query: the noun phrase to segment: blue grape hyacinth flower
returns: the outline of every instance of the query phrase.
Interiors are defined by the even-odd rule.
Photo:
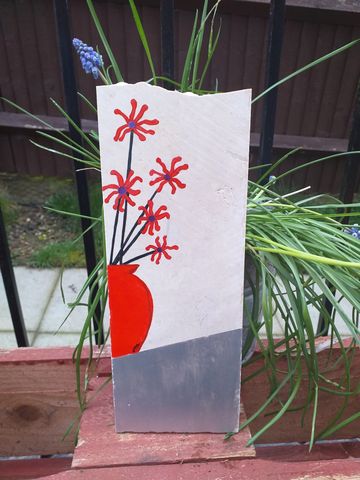
[[[359,224],[354,224],[353,226],[345,229],[344,231],[350,235],[351,235],[355,238],[359,239],[360,241],[360,229],[358,225]]]
[[[98,53],[91,47],[87,45],[87,44],[76,38],[73,38],[73,45],[78,55],[79,55],[82,67],[87,74],[91,73],[96,80],[99,76],[99,70],[103,65],[103,61],[102,56]]]

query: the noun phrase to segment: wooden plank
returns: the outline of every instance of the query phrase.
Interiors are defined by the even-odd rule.
[[[0,350],[0,456],[12,456],[33,455],[37,454],[48,455],[59,453],[72,453],[74,446],[74,440],[79,412],[79,406],[76,393],[75,368],[72,359],[73,348],[68,347],[58,348],[23,348],[8,350]],[[65,433],[74,420],[74,429],[70,435],[63,439]],[[85,348],[82,359],[84,369],[89,350]],[[108,361],[103,365],[108,369]],[[103,369],[102,360],[99,367]],[[108,349],[103,353],[108,355]]]
[[[44,93],[44,100],[46,103],[46,109],[45,113],[49,115],[55,115],[59,113],[49,98],[55,99],[60,105],[64,105],[63,93],[61,83],[61,77],[60,60],[57,51],[57,45],[55,21],[53,8],[53,4],[45,0],[33,0],[34,22],[37,41],[37,46],[39,53],[39,57],[41,64],[42,82],[42,86]]]
[[[230,15],[226,14],[221,15],[221,31],[217,47],[210,66],[210,75],[211,81],[210,88],[215,89],[217,85],[220,91],[228,91],[228,79],[229,63],[230,59],[228,54],[224,55],[224,52],[229,52],[230,30]],[[217,25],[218,25],[220,21],[218,18]],[[205,39],[205,45],[207,40]]]
[[[155,68],[155,72],[159,75],[161,71],[161,49],[160,26],[160,11],[158,8],[142,7],[142,16],[144,29],[146,33]],[[147,80],[151,78],[152,74],[146,57],[145,55],[143,59],[144,65],[143,64],[144,73],[143,80]]]
[[[95,47],[97,45],[91,45],[92,41],[92,22],[91,17],[84,3],[80,1],[71,1],[69,3],[71,24],[73,27],[72,32],[73,36],[78,38],[89,45]],[[84,95],[93,103],[95,102],[95,87],[96,83],[91,74],[86,74],[82,68],[79,58],[74,49],[73,51],[73,58],[78,90],[80,92]],[[88,115],[88,109],[83,102],[79,100],[80,110],[80,115]],[[109,65],[106,55],[102,46],[101,42],[97,41],[96,44],[98,44],[104,57],[104,61]],[[96,10],[98,7],[98,2],[96,5]]]
[[[14,89],[10,72],[9,56],[6,48],[5,47],[5,38],[3,30],[2,11],[3,6],[1,3],[0,8],[0,41],[3,48],[0,48],[0,64],[3,66],[0,70],[0,75],[1,95],[2,97],[14,99],[15,95]],[[1,110],[5,109],[5,103],[2,99],[0,100]],[[6,110],[14,111],[14,108],[7,106]]]
[[[300,147],[303,151],[325,152],[336,153],[345,152],[347,149],[347,139],[333,138],[308,137],[304,136],[287,135],[274,134],[274,148],[277,149],[289,150]],[[251,133],[250,143],[251,147],[259,147],[260,134],[258,133]]]
[[[300,442],[309,440],[310,436],[312,416],[312,408],[305,415],[303,427],[301,423],[302,410],[287,413],[270,429],[261,436],[257,442],[261,443],[288,442],[296,441]],[[270,387],[265,373],[261,373],[253,378],[250,382],[244,382],[242,389],[242,397],[247,417],[253,415],[260,407],[268,396]],[[343,404],[344,398],[320,390],[315,432],[320,433],[331,420]],[[319,365],[319,371],[327,371],[326,377],[331,381],[340,382],[343,376],[344,368],[342,361],[336,362],[340,355],[339,348],[335,346],[330,358],[328,350],[324,350],[318,354]],[[330,438],[335,439],[353,438],[358,437],[360,426],[360,418],[333,434]],[[253,434],[261,429],[274,416],[268,413],[278,409],[278,403],[272,403],[259,418],[250,423],[250,429]],[[351,365],[351,383],[354,389],[360,381],[360,348],[357,348]],[[339,421],[343,420],[358,412],[359,407],[360,394],[355,394],[349,398],[348,404]],[[292,407],[304,405],[308,390],[307,378],[304,378],[297,398]],[[243,379],[262,366],[264,361],[261,359],[243,368]],[[278,362],[277,366],[281,372],[287,371],[286,359],[282,358]],[[288,390],[286,387],[279,396],[284,402],[288,397]]]
[[[229,58],[228,67],[228,88],[230,91],[243,88],[243,78],[245,67],[245,56],[247,32],[247,17],[231,15],[230,18],[230,34],[228,54]]]
[[[311,69],[307,95],[304,110],[301,129],[301,134],[305,136],[315,136],[316,132],[316,126],[319,109],[321,109],[323,95],[330,62],[323,62],[313,69]],[[334,26],[332,25],[321,24],[318,28],[318,32],[316,41],[316,45],[314,49],[314,57],[319,58],[331,51],[334,37]]]
[[[128,83],[134,83],[145,79],[144,72],[144,50],[140,41],[129,5],[123,9],[124,15],[124,24],[126,39],[126,49],[122,54],[126,56],[127,70],[125,78]]]
[[[0,170],[10,173],[15,173],[16,171],[10,142],[9,135],[1,131],[0,136]]]
[[[79,406],[73,386],[72,390],[44,390],[28,392],[22,391],[14,393],[8,392],[0,394],[0,456],[49,455],[64,453],[70,453],[74,450],[77,421],[79,413]],[[65,433],[75,420],[74,428],[70,434],[64,438]]]
[[[275,135],[274,144],[275,148],[286,149],[301,147],[305,150],[318,151],[342,152],[347,150],[347,139],[337,138],[314,137],[280,134]],[[0,112],[0,128],[7,130],[36,130],[51,131],[50,127],[47,127],[38,121],[24,114],[5,112]],[[58,130],[66,132],[68,127],[67,122],[63,117],[59,117],[39,115],[39,119],[43,120],[50,124],[54,130]],[[82,119],[81,122],[83,130],[89,132],[92,130],[97,130],[97,122],[93,120]],[[251,135],[251,146],[256,147],[259,145],[260,133],[253,132]]]
[[[26,141],[23,135],[16,133],[13,135],[9,136],[10,141],[13,154],[14,161],[16,168],[16,172],[20,171],[24,174],[29,174],[28,165],[26,152],[25,141]]]
[[[310,9],[323,10],[334,10],[339,12],[360,13],[360,6],[358,0],[287,0],[286,3],[287,7],[298,7]],[[236,0],[240,3],[260,4],[269,5],[271,0]]]
[[[291,102],[289,108],[289,114],[287,120],[287,124],[286,133],[293,135],[302,135],[301,127],[302,119],[305,113],[305,107],[311,74],[311,71],[307,71],[296,77],[292,80],[293,84]],[[302,29],[299,45],[299,51],[297,55],[297,59],[296,68],[299,68],[313,61],[316,57],[314,53],[314,46],[316,43],[318,33],[316,24],[304,23]]]
[[[43,87],[42,67],[37,44],[37,37],[35,27],[35,21],[32,1],[15,0],[16,13],[19,41],[19,46],[22,50],[23,54],[23,71],[24,75],[21,81],[29,88],[29,110],[35,113],[47,113],[47,107],[45,93]]]
[[[43,124],[39,121],[25,114],[20,113],[0,112],[0,128],[32,130],[38,130],[51,131],[51,129]],[[67,121],[64,117],[56,116],[38,115],[38,118],[50,124],[54,129],[62,131],[68,131],[68,125]],[[83,130],[86,132],[93,130],[97,130],[97,121],[82,119],[81,122]]]
[[[249,431],[246,429],[228,441],[224,441],[224,434],[161,434],[146,433],[140,434],[129,433],[119,434],[115,432],[113,413],[112,384],[109,384],[90,404],[84,413],[81,422],[78,444],[74,453],[73,468],[99,468],[103,466],[138,465],[146,465],[168,463],[182,463],[224,459],[245,458],[254,456],[256,450],[245,446],[249,438]],[[97,390],[100,382],[96,382],[93,387],[93,391]]]
[[[8,58],[9,72],[15,96],[10,99],[28,109],[30,105],[29,96],[29,91],[27,83],[23,80],[26,78],[24,72],[24,53],[21,48],[19,37],[16,7],[15,2],[8,1],[0,3],[0,19],[4,42],[2,47],[6,50]]]
[[[335,131],[339,132],[339,136],[344,137],[348,137],[349,133],[356,90],[360,73],[360,66],[357,61],[354,64],[354,59],[359,55],[357,47],[349,50],[343,54],[345,57],[345,64],[343,68],[343,74],[341,84],[341,90],[337,97],[336,108],[332,118],[331,128],[328,134],[332,136]],[[359,38],[360,28],[353,28],[351,32],[351,39]]]
[[[264,63],[266,46],[266,20],[258,17],[249,17],[248,22],[245,58],[245,68],[243,80],[243,88],[252,88],[254,97],[264,90],[264,79],[262,73],[262,64]],[[252,110],[251,131],[259,131],[260,127],[262,106],[262,101],[255,103]]]
[[[180,82],[186,57],[187,50],[191,33],[194,20],[194,13],[192,12],[185,11],[181,10],[175,10],[174,26],[175,36],[175,79]],[[210,72],[208,71],[205,82],[203,88],[209,88],[210,84]]]
[[[281,60],[279,78],[284,78],[291,73],[295,71],[298,67],[297,63],[300,50],[303,22],[288,20],[285,24],[284,37]],[[278,89],[278,101],[275,130],[279,134],[286,134],[288,129],[288,118],[291,113],[291,100],[293,96],[294,81],[288,81]]]
[[[247,459],[238,461],[230,460],[205,463],[198,463],[170,465],[161,465],[87,469],[75,469],[52,476],[43,478],[43,480],[79,480],[85,478],[89,480],[146,480],[150,479],[165,480],[215,480],[233,480],[237,479],[246,480],[359,480],[359,461],[354,459],[304,462],[278,461],[271,459]]]
[[[324,85],[324,90],[316,128],[316,135],[321,137],[330,136],[331,128],[337,102],[342,93],[343,85],[343,78],[346,59],[346,55],[340,55],[329,60],[328,73]],[[350,28],[340,25],[336,27],[334,41],[332,48],[335,49],[351,41],[351,30]]]
[[[106,2],[107,9],[108,31],[108,38],[110,39],[111,45],[114,55],[117,60],[121,72],[123,73],[127,71],[126,55],[122,53],[126,51],[126,39],[124,25],[124,10],[125,6],[118,3],[112,2]],[[115,78],[114,81],[115,84]]]
[[[56,474],[71,469],[72,456],[67,456],[62,458],[41,458],[21,460],[0,460],[0,480],[19,480],[32,479]]]

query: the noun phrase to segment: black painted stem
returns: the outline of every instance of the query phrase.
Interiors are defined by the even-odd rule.
[[[128,161],[127,166],[126,177],[125,182],[128,177],[131,169],[132,157],[133,142],[134,134],[131,130],[130,137],[128,156]],[[123,217],[123,221],[121,239],[121,247],[120,251],[122,252],[123,250],[124,241],[126,228],[127,214],[127,206],[128,203],[125,199],[125,204]],[[122,254],[120,256],[120,264],[122,264]]]
[[[121,200],[119,196],[117,207],[116,210],[114,225],[113,230],[111,249],[110,258],[110,264],[113,264],[113,256],[115,243],[117,227],[118,225],[119,212],[120,200]]]
[[[150,255],[155,252],[154,251],[154,250],[151,251],[146,253],[133,258],[123,263],[125,264],[123,265],[128,264],[129,264],[135,261]]]
[[[115,264],[119,262],[120,258],[124,256],[125,254],[133,244],[134,242],[139,236],[141,232],[145,225],[141,226],[140,231],[135,238],[135,240],[131,242],[131,244],[125,249],[126,245],[131,237],[131,236],[135,230],[138,225],[138,221],[139,221],[143,214],[144,213],[141,213],[135,222],[125,240],[122,245],[122,247],[117,254],[113,262]],[[147,202],[146,206],[144,207],[147,209],[149,205],[149,201],[153,200],[158,192],[156,189],[155,191],[151,197]]]

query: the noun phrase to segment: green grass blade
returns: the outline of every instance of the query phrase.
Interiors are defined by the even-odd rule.
[[[197,36],[196,43],[195,53],[193,65],[192,82],[192,92],[196,87],[197,75],[200,58],[204,33],[205,21],[207,14],[208,4],[208,0],[204,0],[202,14],[200,22],[200,28]]]
[[[189,90],[189,81],[192,64],[192,61],[195,49],[195,39],[198,20],[198,12],[196,9],[196,12],[192,31],[188,47],[186,58],[184,64],[182,77],[181,82],[181,91],[184,92]]]
[[[154,85],[156,85],[156,74],[153,60],[152,59],[151,53],[145,32],[136,6],[134,0],[129,0],[129,3],[135,23],[138,33],[146,55],[148,62],[154,81]]]
[[[109,59],[113,68],[114,72],[117,82],[123,82],[124,80],[117,62],[105,34],[100,21],[95,10],[92,0],[87,0],[87,5],[94,23]]]
[[[50,99],[54,105],[60,112],[68,121],[74,128],[88,145],[93,149],[96,154],[99,154],[99,148],[93,143],[89,137],[82,129],[68,114],[53,98]]]
[[[280,80],[272,85],[252,100],[252,103],[254,103],[271,91],[282,84],[300,74],[337,55],[343,52],[359,43],[360,39],[355,39],[357,40],[352,41],[333,51],[313,61]]]
[[[88,100],[86,96],[79,92],[78,91],[78,95],[85,103],[90,109],[92,111],[96,114],[97,114],[97,110],[95,106]]]

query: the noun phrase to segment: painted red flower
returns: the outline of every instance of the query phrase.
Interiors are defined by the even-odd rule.
[[[162,244],[161,244],[159,235],[155,240],[155,245],[150,245],[146,247],[146,251],[148,251],[152,250],[153,252],[151,255],[151,262],[156,261],[154,262],[158,265],[163,254],[166,259],[170,260],[172,258],[167,251],[170,250],[177,250],[180,248],[176,245],[171,246],[167,245],[167,235],[163,236]]]
[[[137,105],[138,105],[136,100],[132,98],[131,103],[132,108],[129,116],[125,114],[119,109],[114,109],[114,114],[122,116],[126,123],[118,128],[116,132],[114,137],[114,141],[123,141],[127,133],[133,132],[137,135],[141,142],[146,140],[145,134],[154,135],[155,131],[151,129],[145,129],[142,125],[156,125],[160,122],[156,119],[151,120],[145,119],[141,120],[143,116],[148,109],[148,106],[145,104],[141,106],[139,111],[140,112],[136,113]]]
[[[164,218],[170,219],[170,214],[166,211],[167,207],[164,205],[160,206],[154,213],[154,204],[152,200],[148,200],[147,207],[140,206],[139,209],[143,211],[143,215],[138,219],[138,225],[145,221],[145,224],[142,230],[142,234],[149,233],[150,235],[154,235],[154,229],[159,232],[160,228],[159,221]]]
[[[125,181],[123,177],[120,173],[115,170],[111,170],[110,174],[116,176],[117,180],[117,184],[110,184],[102,187],[103,191],[110,189],[114,190],[104,199],[105,203],[109,203],[111,199],[115,196],[113,207],[116,211],[117,209],[122,213],[124,209],[125,202],[127,202],[132,206],[136,205],[130,196],[135,196],[140,194],[140,190],[133,189],[134,184],[138,181],[143,182],[142,178],[138,176],[132,177],[134,173],[133,170],[130,170],[128,176]]]
[[[157,177],[150,181],[150,187],[158,183],[159,184],[157,190],[159,192],[161,192],[165,184],[169,184],[171,187],[171,192],[173,195],[176,191],[176,188],[184,189],[187,186],[179,180],[177,176],[180,172],[189,168],[187,164],[180,165],[176,166],[182,159],[182,157],[178,156],[172,159],[170,168],[168,169],[159,157],[155,160],[162,167],[162,173],[152,169],[149,173],[150,176],[157,175]]]

